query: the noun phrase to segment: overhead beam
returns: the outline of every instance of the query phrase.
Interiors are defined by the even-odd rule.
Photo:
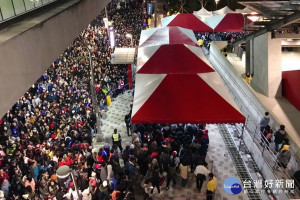
[[[249,40],[261,35],[270,31],[275,30],[281,27],[292,23],[299,20],[300,16],[300,11],[298,11],[284,18],[278,20],[272,23],[271,23],[267,26],[244,37],[235,41],[232,43],[231,44],[233,47],[238,45]]]
[[[275,33],[274,36],[274,38],[290,39],[300,39],[300,34],[290,33],[282,33],[284,34]]]

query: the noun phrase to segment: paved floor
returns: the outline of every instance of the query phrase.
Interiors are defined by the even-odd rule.
[[[210,141],[207,159],[205,160],[209,163],[209,167],[218,179],[217,191],[214,200],[247,200],[248,198],[245,194],[233,195],[228,194],[224,192],[222,185],[224,180],[228,177],[234,177],[238,178],[236,170],[230,157],[220,134],[216,125],[210,124],[208,126]],[[102,128],[103,136],[107,142],[111,143],[111,136],[114,128],[117,128],[120,134],[121,134],[123,146],[126,141],[131,142],[131,138],[127,136],[124,120],[125,115],[129,112],[130,106],[131,101],[132,103],[132,97],[131,92],[127,91],[122,95],[118,96],[112,103],[112,104],[108,109],[106,118],[102,120],[103,124]],[[168,191],[162,190],[161,195],[155,194],[154,199],[160,200],[165,199],[189,200],[192,199],[205,199],[205,193],[206,183],[204,183],[201,193],[196,189],[195,178],[192,172],[189,176],[187,187],[183,188],[178,184],[175,186],[171,185],[170,189]],[[180,183],[180,178],[178,173],[177,178],[177,183]]]

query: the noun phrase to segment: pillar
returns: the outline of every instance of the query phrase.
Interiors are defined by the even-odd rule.
[[[253,39],[253,42],[250,42],[250,63],[252,63],[253,71],[253,78],[251,84],[253,88],[265,95],[269,97],[279,97],[282,95],[281,90],[281,81],[282,77],[281,68],[282,63],[281,60],[281,39],[271,39],[271,34],[272,33],[268,32]]]

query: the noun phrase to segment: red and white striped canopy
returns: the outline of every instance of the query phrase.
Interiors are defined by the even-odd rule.
[[[225,88],[217,72],[207,72],[209,73],[191,74],[136,74],[136,80],[135,91],[132,115],[132,124],[149,123],[245,123],[245,118],[240,112],[237,106]]]
[[[185,14],[180,14],[174,15],[167,17],[161,19],[162,27],[169,26],[177,26],[193,30],[195,32],[213,32],[213,29],[203,22],[197,15],[189,13],[183,13]]]
[[[244,22],[244,16],[240,13],[228,13],[226,14],[215,15],[212,17],[206,18],[205,21],[207,25],[211,27],[214,31],[215,32],[243,32]],[[248,20],[247,23],[251,23],[251,20]]]
[[[141,33],[140,41],[139,43],[139,47],[146,47],[159,45],[176,44],[186,44],[194,46],[198,46],[198,44],[194,34],[192,30],[187,29],[179,27],[164,27],[160,28],[156,28],[144,30]]]
[[[172,45],[163,45],[147,47],[139,48],[138,52],[137,65],[137,73],[150,74],[192,74],[200,73],[213,72],[214,71],[209,62],[206,58],[202,51],[200,47],[192,46],[184,44],[176,44]]]
[[[194,34],[188,30],[176,27],[166,27],[164,28],[152,29],[142,32],[138,53],[137,64],[137,70],[135,82],[135,91],[132,114],[132,123],[136,124],[141,123],[232,123],[245,122],[245,117],[242,115],[237,106],[225,88],[221,79],[211,66],[200,48],[197,44]]]

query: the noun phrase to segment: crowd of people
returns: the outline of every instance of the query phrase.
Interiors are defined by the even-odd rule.
[[[183,124],[173,125],[162,124],[144,125],[140,124],[133,128],[132,140],[132,144],[129,143],[125,144],[125,148],[121,156],[125,164],[124,173],[136,188],[140,185],[144,188],[144,199],[151,199],[155,189],[159,195],[162,189],[168,190],[171,184],[176,185],[178,180],[176,179],[178,171],[181,179],[181,187],[186,187],[189,179],[189,173],[194,172],[196,179],[196,185],[200,193],[206,177],[209,177],[206,193],[208,199],[212,199],[213,193],[215,192],[217,179],[209,170],[206,158],[209,142],[208,131],[205,124],[196,125],[194,124]],[[143,180],[140,184],[139,180]],[[118,148],[116,145],[114,149]]]
[[[103,18],[106,16],[115,29],[115,47],[138,47],[141,30],[150,27],[147,23],[148,16],[136,0],[124,3],[110,3],[107,7],[107,14],[103,11],[59,57],[31,88],[22,96],[0,121],[0,199],[19,200],[27,199],[42,200],[76,200],[80,199],[87,200],[127,200],[136,199],[137,193],[142,192],[144,199],[152,199],[153,195],[169,188],[171,184],[177,185],[177,173],[181,181],[181,187],[186,187],[189,180],[189,175],[192,171],[196,178],[196,187],[201,193],[204,181],[208,178],[206,189],[206,199],[212,199],[217,186],[217,179],[209,169],[206,158],[209,142],[208,131],[205,124],[179,124],[175,125],[159,124],[138,125],[133,128],[130,123],[131,112],[124,117],[128,136],[132,136],[132,143],[127,143],[122,147],[121,136],[116,128],[112,133],[112,144],[106,144],[98,150],[92,147],[92,140],[97,130],[96,123],[97,119],[93,105],[98,104],[101,110],[105,110],[108,103],[107,96],[115,97],[124,92],[128,85],[127,72],[127,65],[111,65],[110,60],[114,50],[111,46]],[[276,151],[280,151],[277,165],[285,168],[288,162],[289,142],[285,137],[284,125],[275,134]],[[219,33],[215,34],[196,34],[196,38],[204,41],[219,40],[231,40],[242,36],[238,34]],[[272,131],[269,126],[268,112],[261,121],[262,143],[271,143]],[[71,171],[70,175],[62,177],[57,175],[57,170],[66,165]],[[89,54],[92,58],[94,85],[91,86]],[[95,90],[97,97],[97,102],[93,102],[91,89]],[[129,32],[133,38],[125,37]]]
[[[96,116],[93,107],[93,100],[91,94],[91,88],[95,88],[100,107],[105,108],[107,95],[114,97],[123,92],[127,83],[127,75],[125,66],[110,64],[110,57],[114,49],[109,47],[109,39],[102,20],[105,15],[104,10],[59,57],[31,88],[22,96],[0,121],[0,199],[6,199],[74,199],[78,199],[79,195],[86,199],[99,199],[99,189],[100,183],[96,178],[99,174],[99,163],[91,146],[96,129]],[[109,4],[108,9],[108,16],[116,31],[116,47],[136,46],[141,30],[145,28],[142,23],[146,18],[143,11],[135,1],[130,1],[133,3],[117,8],[116,4]],[[73,171],[75,183],[69,175],[64,181],[56,175],[57,168],[65,165],[69,166]],[[89,59],[89,52],[91,52],[95,85],[91,87]],[[124,35],[129,32],[133,35],[132,42]],[[103,180],[100,186],[106,188],[112,183],[110,181],[107,186]],[[76,193],[76,188],[80,189],[80,194]],[[111,195],[107,196],[101,199],[109,199]],[[103,169],[100,176],[103,177]],[[108,193],[102,192],[102,196]],[[104,164],[100,166],[105,168]]]
[[[261,140],[260,144],[264,147],[265,145],[268,150],[274,150],[272,149],[271,149],[270,145],[274,140],[274,149],[276,155],[277,153],[277,159],[276,163],[273,168],[273,169],[277,170],[279,167],[283,169],[286,169],[288,164],[290,161],[291,157],[290,144],[289,139],[285,136],[287,136],[284,125],[280,125],[279,129],[273,133],[273,131],[270,125],[269,126],[270,120],[269,112],[265,112],[264,116],[260,121],[259,127],[260,127]]]
[[[220,32],[212,33],[206,32],[208,33],[195,33],[195,36],[197,40],[199,45],[202,46],[208,47],[208,44],[213,41],[227,41],[231,43],[232,42],[240,38],[244,37],[244,33],[235,32],[237,33],[231,32]]]

